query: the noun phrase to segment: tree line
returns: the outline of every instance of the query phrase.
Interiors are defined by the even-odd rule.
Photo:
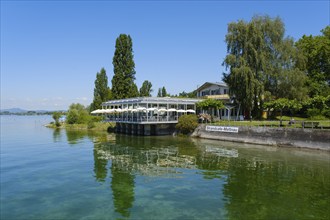
[[[133,48],[132,38],[128,35],[124,34],[120,34],[120,36],[116,39],[115,50],[112,63],[114,73],[113,77],[111,81],[112,86],[111,89],[108,85],[108,78],[106,74],[106,71],[103,67],[96,75],[93,103],[92,101],[90,108],[91,111],[97,109],[101,107],[102,102],[107,101],[113,99],[122,99],[134,97],[150,97],[153,91],[151,82],[147,80],[144,81],[140,89],[139,90],[135,82],[136,76]],[[167,92],[164,86],[159,89],[157,97],[162,97],[171,96]]]
[[[297,42],[291,37],[285,35],[285,26],[280,17],[272,18],[268,16],[255,16],[249,21],[241,20],[229,23],[225,41],[227,45],[227,54],[222,64],[227,69],[223,74],[223,80],[229,87],[232,100],[253,118],[260,118],[265,109],[290,110],[294,109],[294,112],[303,111],[311,115],[323,115],[330,118],[330,26],[325,27],[318,36],[304,35]],[[153,91],[151,81],[145,80],[139,90],[135,82],[136,76],[132,39],[130,35],[120,34],[115,43],[115,50],[112,62],[113,66],[113,76],[111,80],[111,89],[109,86],[106,71],[103,67],[96,75],[93,101],[88,109],[90,111],[100,108],[103,102],[113,99],[121,99],[135,97],[150,97]],[[170,95],[164,86],[158,89],[157,97],[180,97],[195,98],[197,94],[196,90],[188,93],[183,91],[177,95]],[[321,109],[315,106],[322,106]]]
[[[296,104],[292,104],[293,102],[304,103],[307,107],[310,103],[321,99],[326,104],[325,108],[319,109],[318,114],[323,114],[330,117],[329,111],[330,87],[330,26],[325,27],[319,36],[304,36],[295,42],[293,38],[285,35],[285,28],[281,18],[277,17],[273,19],[268,16],[255,16],[248,22],[241,20],[228,24],[228,32],[225,39],[227,46],[227,54],[224,60],[223,64],[226,68],[227,72],[223,73],[223,77],[230,90],[230,94],[234,97],[234,101],[238,104],[251,116],[259,118],[266,107],[282,109],[300,106]],[[302,109],[302,105],[298,109]]]

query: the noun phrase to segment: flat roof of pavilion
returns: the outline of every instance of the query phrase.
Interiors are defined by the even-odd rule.
[[[135,98],[131,98],[115,100],[111,100],[102,103],[102,106],[112,105],[129,104],[137,104],[135,103],[144,104],[185,104],[192,105],[202,100],[202,99],[182,98],[162,97],[137,97]]]

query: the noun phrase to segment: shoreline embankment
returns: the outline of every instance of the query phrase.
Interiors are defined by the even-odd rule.
[[[257,127],[239,126],[235,127],[217,126],[207,125],[203,124],[198,126],[192,134],[191,137],[209,139],[227,141],[245,143],[253,144],[268,145],[282,147],[287,147],[302,148],[318,150],[324,150],[330,152],[330,130],[314,129],[285,128]]]

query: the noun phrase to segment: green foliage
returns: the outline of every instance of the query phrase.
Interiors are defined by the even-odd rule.
[[[283,111],[285,110],[289,110],[291,113],[291,115],[296,111],[300,110],[302,107],[301,103],[295,100],[290,100],[286,98],[282,98],[264,103],[264,107],[269,109],[273,109],[279,111],[280,111],[280,122],[282,126],[282,119]]]
[[[179,93],[178,97],[187,98],[196,98],[197,96],[197,90],[195,90],[193,91],[188,93],[184,91],[180,93]]]
[[[130,97],[139,97],[140,93],[139,95],[139,91],[137,85],[134,83],[133,83],[130,89],[130,93],[129,91]]]
[[[290,100],[285,98],[281,98],[276,100],[264,103],[264,106],[267,108],[272,108],[276,110],[282,110],[280,111],[287,110],[291,110],[296,111],[302,108],[302,106],[299,102],[295,100]]]
[[[166,88],[164,86],[161,88],[159,88],[158,92],[157,97],[166,97],[171,95],[169,93],[168,95]]]
[[[307,78],[305,74],[301,71],[297,69],[292,69],[294,70],[289,70],[285,71],[285,74],[281,74],[278,78],[280,83],[278,83],[278,87],[276,95],[279,97],[285,98],[293,100],[294,99],[302,101],[307,99],[308,89],[305,85],[307,81]]]
[[[321,116],[321,110],[316,108],[311,108],[307,110],[307,113],[306,113],[309,118],[314,119],[316,118],[314,117]]]
[[[160,87],[158,90],[157,98],[158,97],[162,97],[162,91]]]
[[[227,50],[228,55],[225,58],[223,65],[230,71],[224,74],[224,80],[230,88],[230,93],[235,96],[236,101],[241,104],[242,108],[250,112],[253,111],[259,116],[263,108],[263,101],[264,93],[268,93],[272,96],[276,97],[301,100],[305,98],[307,91],[305,87],[306,78],[301,70],[296,68],[295,65],[299,59],[299,54],[294,46],[294,42],[292,38],[284,37],[285,28],[282,20],[278,17],[273,19],[268,16],[254,16],[250,22],[243,21],[233,22],[228,25],[228,32],[226,36]]]
[[[166,89],[163,85],[162,90],[162,97],[166,97],[170,95],[168,94]]]
[[[106,74],[106,72],[104,68],[102,68],[96,75],[95,85],[94,92],[94,97],[92,105],[91,103],[90,111],[92,111],[100,108],[102,103],[110,99],[111,99],[111,91],[109,87],[108,86],[108,78]]]
[[[78,103],[76,104],[71,104],[68,111],[66,119],[66,122],[69,124],[84,124],[88,123],[92,116],[90,116],[88,112],[83,105],[82,105]]]
[[[55,124],[58,128],[60,125],[60,124],[59,120],[62,114],[61,112],[53,112],[52,116],[55,122]]]
[[[177,123],[176,127],[181,133],[186,134],[193,132],[197,127],[198,125],[198,119],[196,115],[192,114],[190,115],[181,115],[183,116],[179,117],[178,124]]]
[[[145,80],[142,85],[140,89],[140,96],[143,97],[151,97],[151,92],[153,91],[152,88],[152,83],[147,80]]]
[[[79,114],[78,110],[74,109],[70,110],[69,110],[67,114],[66,121],[69,124],[74,124],[78,123]]]
[[[307,36],[305,35],[295,43],[300,52],[303,56],[303,62],[299,63],[298,67],[302,70],[307,72],[308,79],[309,93],[310,97],[317,95],[321,95],[326,96],[330,94],[330,89],[329,85],[330,81],[330,26],[328,26],[320,32],[323,34],[319,36]]]
[[[320,96],[319,95],[305,101],[303,104],[303,108],[307,116],[311,118],[315,118],[317,116],[321,116],[325,117],[330,118],[330,95],[326,96],[328,97]]]
[[[89,122],[88,120],[87,127],[89,129],[91,129],[96,127],[95,122],[94,123],[91,119]]]
[[[197,103],[196,106],[199,108],[206,110],[210,108],[220,109],[224,108],[224,105],[222,101],[213,99],[206,99],[202,101]]]
[[[321,111],[325,109],[329,109],[330,107],[329,103],[330,101],[330,95],[326,97],[322,96],[316,96],[305,101],[304,104],[306,106],[309,108],[316,108],[320,110]]]
[[[329,118],[330,120],[330,109],[325,109],[327,110],[324,110],[320,113],[327,118]]]
[[[130,36],[125,34],[121,34],[116,40],[115,51],[113,59],[114,73],[112,80],[112,99],[120,99],[133,97],[137,97],[139,94],[136,84],[134,83],[135,77],[135,65],[134,61],[132,40]]]

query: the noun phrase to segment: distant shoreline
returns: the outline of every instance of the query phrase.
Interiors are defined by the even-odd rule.
[[[54,113],[52,112],[42,112],[28,111],[30,112],[19,113],[3,112],[0,113],[0,115],[8,115],[23,116],[31,116],[36,115],[34,116],[43,115],[51,115]]]

